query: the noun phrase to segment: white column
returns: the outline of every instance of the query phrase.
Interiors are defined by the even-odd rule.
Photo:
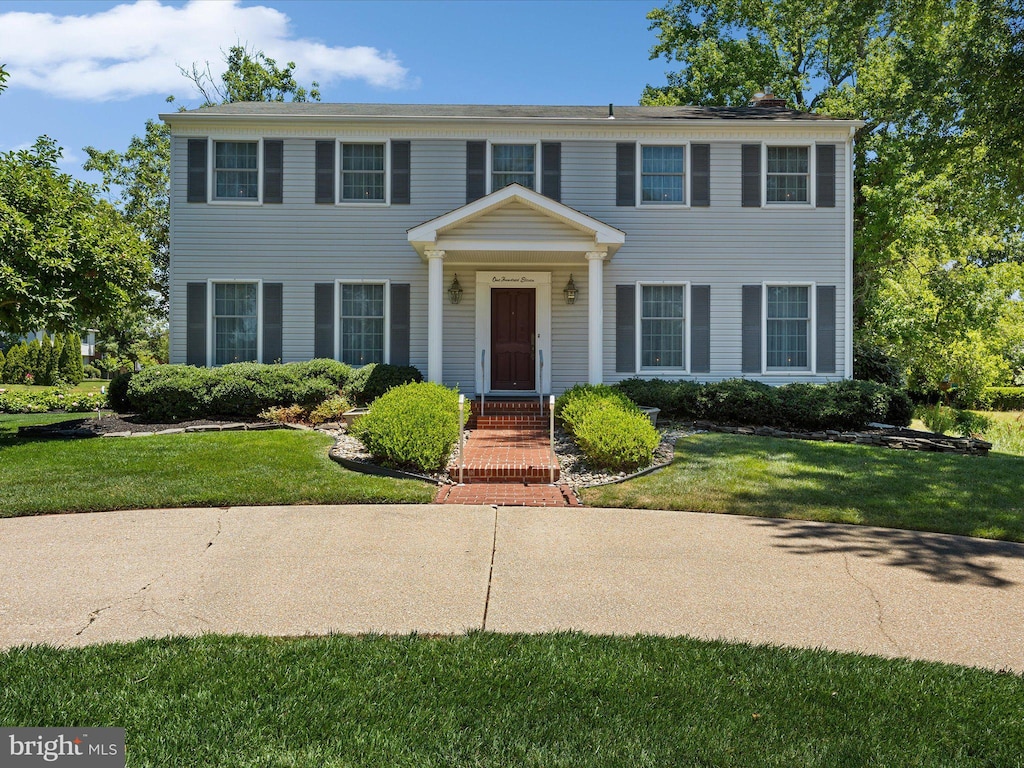
[[[443,272],[443,262],[445,254],[444,250],[428,250],[424,252],[428,262],[428,364],[427,379],[431,382],[442,383],[443,345],[443,309],[444,295]]]
[[[588,317],[589,321],[588,338],[588,379],[590,384],[599,384],[603,382],[603,272],[604,264],[607,254],[603,252],[589,252],[585,255],[588,262]]]

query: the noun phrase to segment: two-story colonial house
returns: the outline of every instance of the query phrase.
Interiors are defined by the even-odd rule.
[[[170,304],[170,360],[210,366],[236,361],[293,361],[325,356],[356,365],[377,361],[416,365],[431,380],[459,386],[464,393],[558,393],[578,382],[609,383],[633,376],[714,380],[742,376],[775,384],[852,376],[852,139],[858,122],[791,111],[775,102],[739,108],[401,105],[294,103],[237,103],[163,115],[172,132]]]

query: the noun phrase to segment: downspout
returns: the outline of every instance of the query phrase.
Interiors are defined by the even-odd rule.
[[[854,185],[853,146],[856,128],[851,125],[846,143],[845,221],[846,290],[845,307],[845,351],[844,374],[847,379],[853,379],[853,302],[854,298],[853,281],[853,209]]]

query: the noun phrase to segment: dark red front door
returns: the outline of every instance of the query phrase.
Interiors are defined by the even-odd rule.
[[[534,390],[536,386],[535,379],[534,343],[535,333],[535,289],[511,288],[492,288],[491,293],[491,390]]]

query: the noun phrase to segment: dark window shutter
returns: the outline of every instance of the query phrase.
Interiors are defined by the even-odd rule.
[[[409,365],[410,355],[410,285],[392,283],[390,287],[390,364],[395,365]]]
[[[262,361],[266,363],[281,362],[283,355],[283,283],[263,283],[263,338]]]
[[[743,285],[742,290],[742,348],[741,371],[745,373],[762,373],[761,351],[762,325],[762,285]]]
[[[636,288],[634,284],[616,285],[616,372],[634,373],[636,369],[636,326],[635,313]]]
[[[691,152],[691,205],[697,207],[705,207],[710,206],[710,144],[692,144],[690,148]]]
[[[335,342],[335,310],[334,306],[335,290],[335,283],[315,283],[314,288],[314,358],[333,358]]]
[[[836,373],[837,351],[836,320],[836,286],[819,285],[817,289],[816,320],[816,373]]]
[[[835,207],[836,203],[835,193],[836,177],[835,163],[836,159],[836,146],[829,144],[818,144],[816,148],[816,179],[815,183],[816,191],[816,207]]]
[[[207,139],[189,139],[187,147],[187,203],[205,203],[207,199]]]
[[[636,145],[632,143],[616,143],[616,206],[635,206],[636,202]]]
[[[557,142],[543,142],[541,146],[542,164],[542,185],[541,190],[542,194],[556,201],[561,201],[561,144]]]
[[[746,207],[760,207],[762,203],[761,182],[761,144],[744,144],[741,148],[741,172],[742,176],[741,193],[741,206]]]
[[[263,204],[279,204],[283,202],[283,140],[268,140],[264,139],[263,144]]]
[[[320,204],[333,204],[335,200],[335,141],[316,141],[315,164],[315,203]]]
[[[486,141],[467,141],[466,146],[466,202],[468,203],[485,196],[486,192]]]
[[[411,200],[411,141],[397,141],[391,140],[391,204],[409,204]]]
[[[189,282],[186,286],[186,364],[200,366],[207,366],[207,282]]]
[[[691,285],[690,290],[691,307],[690,314],[691,321],[690,336],[690,370],[694,373],[710,373],[710,351],[711,347],[710,326],[710,285]]]

